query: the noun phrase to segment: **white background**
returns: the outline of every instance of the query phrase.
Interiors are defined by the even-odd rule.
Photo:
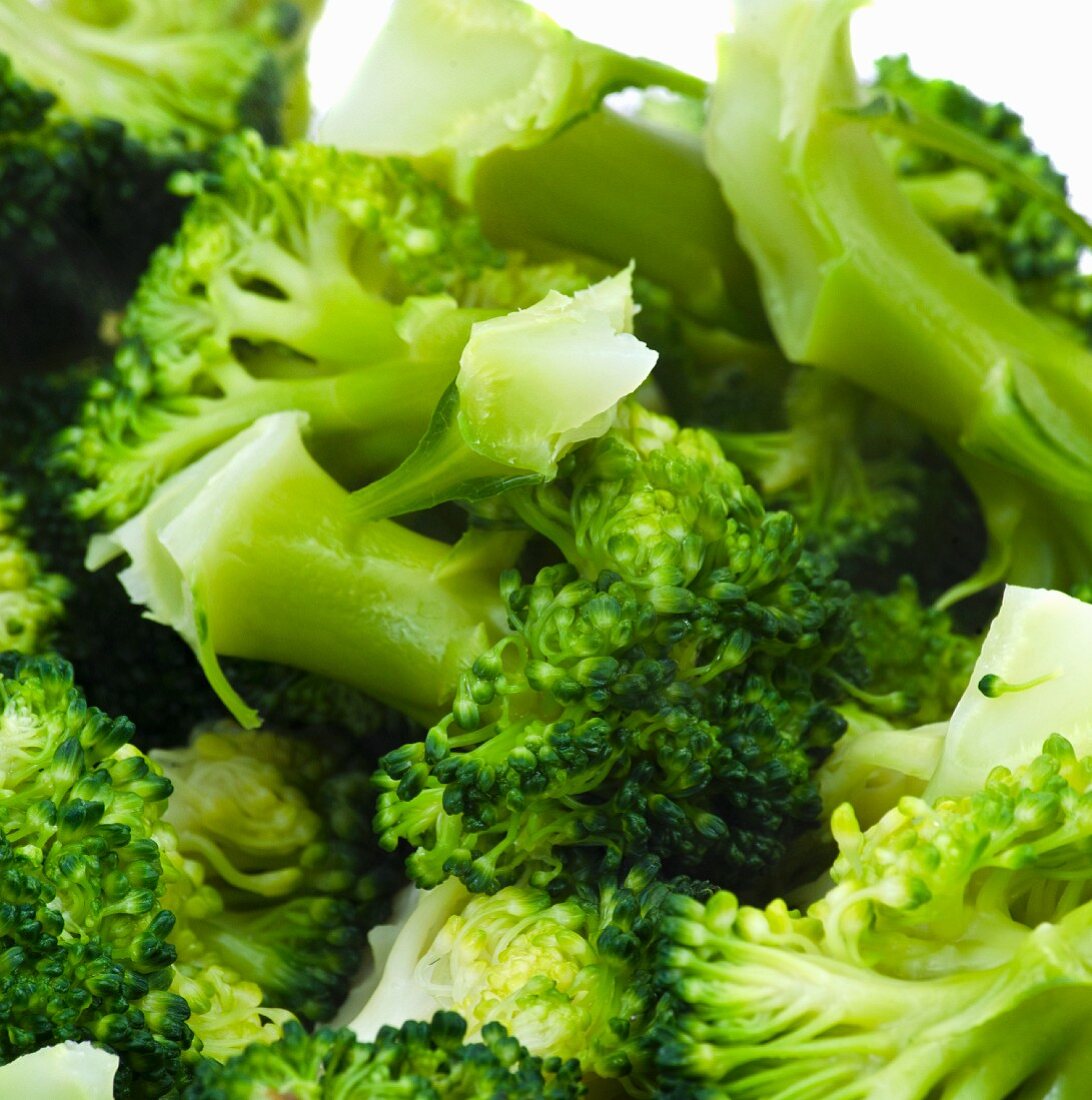
[[[863,73],[870,70],[873,59],[888,53],[906,52],[922,75],[956,78],[985,99],[1003,101],[1026,117],[1029,134],[1069,177],[1075,206],[1092,215],[1092,126],[1089,119],[1089,45],[1092,40],[1092,7],[1083,0],[877,0],[854,17],[854,51]],[[654,57],[709,79],[715,74],[715,36],[729,25],[729,0],[538,0],[535,5],[577,34],[627,52]],[[389,0],[329,0],[313,41],[311,72],[314,101],[320,112],[336,102],[385,17]]]

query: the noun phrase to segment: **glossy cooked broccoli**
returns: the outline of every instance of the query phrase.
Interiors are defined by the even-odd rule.
[[[291,78],[301,21],[291,3],[221,4],[207,0],[182,5],[155,0],[91,0],[85,3],[4,0],[0,12],[0,233],[12,273],[0,285],[0,301],[12,322],[4,335],[9,352],[22,359],[70,335],[79,344],[93,336],[101,311],[122,305],[153,247],[169,234],[181,208],[180,199],[167,193],[166,182],[173,171],[194,166],[222,136],[252,125],[273,140],[279,135],[283,85]]]
[[[370,1096],[424,1100],[572,1100],[585,1095],[578,1065],[533,1057],[498,1024],[487,1025],[477,1042],[466,1041],[466,1022],[453,1012],[438,1012],[428,1023],[413,1021],[384,1028],[369,1042],[359,1042],[351,1031],[322,1029],[309,1035],[297,1025],[288,1027],[282,1039],[270,1045],[256,1044],[226,1064],[204,1063],[183,1095],[185,1100],[270,1100],[289,1096],[319,1100],[349,1100],[353,1097]]]
[[[375,798],[370,782],[370,763],[358,759],[358,747],[350,743],[318,744],[277,733],[218,728],[196,731],[188,747],[153,752],[152,758],[175,787],[163,818],[175,831],[178,854],[202,867],[204,913],[181,911],[174,939],[179,951],[179,970],[197,980],[203,962],[213,961],[261,989],[264,1007],[281,1008],[309,1021],[328,1020],[336,1011],[361,963],[367,931],[387,916],[389,900],[400,884],[396,863],[380,849],[369,826]],[[192,1026],[201,1040],[200,1018]]]
[[[405,458],[406,442],[422,433],[441,394],[454,379],[473,323],[529,304],[555,284],[564,291],[588,282],[572,266],[556,264],[527,269],[482,238],[475,219],[403,162],[369,158],[309,144],[269,149],[255,133],[225,141],[212,171],[187,177],[195,198],[175,239],[157,252],[126,312],[114,370],[91,386],[81,419],[60,440],[60,463],[92,484],[74,500],[77,514],[117,523],[138,511],[163,479],[258,419],[276,411],[297,410],[309,415],[311,445],[335,473],[357,483]]]
[[[770,320],[788,357],[840,375],[891,403],[927,430],[950,455],[977,496],[990,538],[987,556],[947,597],[950,601],[1004,579],[1023,584],[1066,587],[1092,573],[1092,521],[1086,505],[1092,491],[1092,442],[1089,438],[1092,362],[1083,344],[1049,325],[963,258],[917,213],[857,107],[861,94],[846,43],[850,5],[778,0],[742,4],[736,31],[724,41],[723,74],[712,96],[707,152],[759,272]],[[757,85],[769,89],[763,97],[749,94]]]

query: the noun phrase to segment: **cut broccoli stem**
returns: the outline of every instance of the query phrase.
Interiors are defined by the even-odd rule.
[[[505,619],[496,579],[518,550],[519,535],[474,536],[455,548],[391,523],[352,523],[348,493],[307,454],[300,437],[301,415],[285,413],[268,417],[166,482],[136,519],[92,543],[88,564],[94,569],[124,550],[134,562],[120,577],[133,598],[148,605],[152,617],[175,628],[193,646],[215,690],[243,725],[255,725],[258,716],[234,693],[219,667],[217,655],[276,661],[349,683],[409,714],[428,719],[450,698],[460,669],[474,659]]]
[[[487,236],[498,243],[547,255],[556,250],[582,252],[619,266],[634,260],[639,274],[670,291],[677,306],[702,321],[720,324],[743,336],[768,337],[769,333],[759,296],[752,263],[736,240],[733,219],[704,160],[699,136],[683,130],[672,130],[602,108],[542,145],[521,150],[501,149],[481,160],[474,179],[474,205]]]

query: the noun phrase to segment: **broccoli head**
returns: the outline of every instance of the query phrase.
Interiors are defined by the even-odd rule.
[[[559,870],[567,853],[592,844],[624,856],[657,853],[673,873],[709,866],[714,878],[741,880],[776,861],[787,838],[816,818],[820,806],[810,773],[845,727],[831,706],[846,639],[846,587],[831,578],[828,564],[804,552],[796,526],[787,513],[768,512],[712,438],[629,403],[613,429],[561,462],[558,479],[542,487],[510,490],[499,502],[559,549],[567,563],[545,567],[529,584],[508,573],[503,584],[510,630],[462,674],[451,711],[420,741],[389,753],[381,762],[377,827],[386,845],[406,839],[417,848],[407,864],[419,885],[432,885],[455,873],[473,890],[494,891],[532,866],[545,878]]]
[[[58,1041],[90,1039],[107,1045],[119,1054],[118,1096],[165,1096],[180,1078],[183,1053],[190,1044],[189,1005],[170,990],[175,951],[168,941],[175,916],[161,905],[164,869],[155,831],[171,784],[129,743],[133,727],[124,719],[113,720],[88,705],[73,684],[72,668],[61,660],[0,655],[0,729],[3,745],[3,774],[0,783],[0,857],[4,864],[4,991],[3,1061]]]

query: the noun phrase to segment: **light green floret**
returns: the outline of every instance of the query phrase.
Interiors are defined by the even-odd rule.
[[[719,893],[705,905],[676,897],[665,921],[660,977],[668,991],[657,1039],[659,1066],[672,1087],[663,1095],[808,1100],[918,1100],[940,1095],[958,1100],[1003,1100],[1012,1096],[1079,1095],[1048,1090],[1070,1078],[1085,1028],[1092,1024],[1092,972],[1085,963],[1092,941],[1092,791],[1092,759],[1078,760],[1066,740],[1054,736],[1035,760],[1013,771],[998,767],[977,793],[934,803],[909,796],[864,833],[847,805],[835,813],[833,827],[840,850],[828,893],[801,915],[778,900],[763,911],[741,906],[731,894]]]
[[[186,177],[177,185],[195,196],[175,239],[156,253],[121,323],[123,341],[111,374],[91,386],[81,423],[65,432],[59,461],[92,484],[75,499],[78,514],[119,523],[139,509],[163,479],[266,414],[295,409],[310,417],[311,444],[334,473],[356,483],[399,462],[428,424],[433,408],[458,371],[460,357],[474,323],[529,304],[555,286],[567,291],[588,282],[570,263],[529,267],[495,249],[481,235],[473,218],[403,162],[375,159],[304,143],[273,150],[251,132],[221,145],[214,171]]]
[[[1055,330],[965,260],[916,212],[858,107],[861,93],[850,56],[847,25],[856,4],[850,0],[746,0],[738,5],[736,27],[723,46],[721,75],[713,94],[706,140],[709,161],[735,214],[738,233],[758,268],[766,308],[779,341],[791,359],[841,374],[913,416],[950,452],[979,499],[991,539],[989,554],[972,578],[949,594],[949,600],[1002,579],[1066,588],[1092,571],[1092,360],[1083,344]]]

